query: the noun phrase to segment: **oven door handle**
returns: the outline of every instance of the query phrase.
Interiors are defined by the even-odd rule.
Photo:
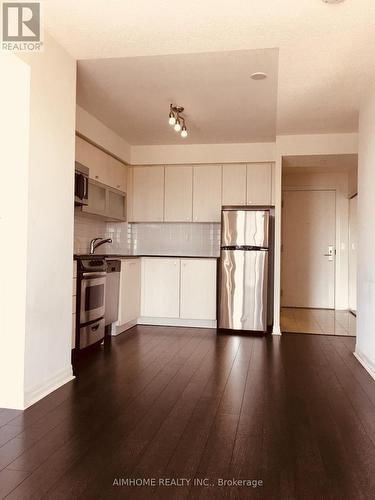
[[[87,273],[82,273],[82,279],[89,279],[102,278],[106,276],[106,272],[97,272],[99,273],[85,272]]]

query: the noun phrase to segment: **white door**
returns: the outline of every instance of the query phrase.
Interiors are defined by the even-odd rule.
[[[143,317],[172,318],[179,318],[180,263],[178,258],[142,258],[142,304],[141,308]]]
[[[193,170],[193,222],[220,222],[221,212],[221,186],[222,178],[221,171],[221,166],[213,165],[206,165],[202,166],[196,166]]]
[[[141,272],[140,259],[125,259],[121,261],[121,265],[119,299],[119,315],[118,324],[121,325],[137,320],[140,315],[141,287]]]
[[[163,221],[164,203],[164,167],[160,166],[151,166],[149,167],[135,167],[133,171],[133,216],[132,218],[134,222],[159,222]]]
[[[229,165],[223,165],[223,182],[222,205],[246,205],[246,165],[242,164],[231,164]]]
[[[180,317],[186,319],[193,319],[216,320],[216,270],[217,266],[216,259],[195,259],[181,259],[181,285],[180,308]]]
[[[282,306],[287,307],[299,307],[333,309],[335,304],[335,191],[283,191],[282,246]]]
[[[271,205],[272,195],[272,165],[268,163],[255,163],[247,165],[247,204],[252,205]]]
[[[349,309],[356,313],[357,307],[357,205],[358,197],[356,196],[350,199],[349,210],[349,233],[350,237],[349,252]]]
[[[192,222],[192,179],[193,171],[192,166],[167,166],[165,169],[165,195],[164,218],[165,222]]]

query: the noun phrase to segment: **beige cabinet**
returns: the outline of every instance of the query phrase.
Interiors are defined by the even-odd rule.
[[[217,264],[216,259],[202,259],[193,258],[189,259],[181,259],[181,275],[180,298],[180,318],[186,319],[203,320],[216,320],[216,272]]]
[[[217,165],[206,165],[202,166],[194,166],[193,171],[193,222],[220,222],[221,212],[221,197],[222,175],[222,167]]]
[[[136,324],[140,315],[141,293],[141,264],[140,259],[130,258],[132,259],[122,259],[121,262],[120,283],[119,296],[119,310],[118,325],[115,332],[119,333]]]
[[[100,215],[104,216],[106,212],[107,198],[107,190],[105,185],[90,179],[89,182],[89,191],[88,206],[82,206],[82,212],[88,213],[94,215]]]
[[[122,163],[92,144],[80,137],[76,136],[76,161],[89,168],[89,175],[91,179],[106,185],[125,192],[126,190],[126,186],[127,166]]]
[[[104,218],[108,221],[126,221],[126,195],[125,193],[98,182],[91,179],[89,181],[89,197],[87,206],[82,206],[82,212],[94,215],[98,215]]]
[[[111,188],[107,190],[107,211],[106,216],[107,220],[122,221],[126,221],[126,197],[125,193]]]
[[[272,165],[268,163],[255,163],[247,165],[247,205],[271,205],[272,201]]]
[[[247,174],[247,168],[245,164],[228,164],[223,166],[223,176],[222,199],[222,205],[246,205],[246,192],[247,188],[246,184]]]
[[[164,217],[164,166],[147,166],[145,167],[135,167],[133,170],[133,200],[132,221],[137,222],[162,222]]]
[[[178,258],[142,258],[142,291],[141,312],[142,316],[147,317],[175,318],[179,318],[179,300],[180,278],[180,263]]]
[[[192,222],[192,208],[193,186],[192,182],[193,176],[193,170],[192,166],[165,166],[165,184],[164,207],[164,221],[169,222]]]

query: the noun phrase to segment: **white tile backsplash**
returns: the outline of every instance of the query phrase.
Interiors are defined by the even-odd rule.
[[[104,254],[164,255],[199,256],[218,257],[220,252],[220,223],[139,223],[135,224],[108,222],[91,215],[76,211],[75,215],[74,238],[74,254],[85,254],[89,252],[90,241],[94,238],[100,237],[105,238],[112,238],[112,244],[106,244],[99,248],[97,253]]]
[[[130,241],[130,249],[131,253],[143,255],[171,255],[194,256],[205,256],[214,257],[219,256],[220,250],[220,224],[214,223],[138,223],[129,225]]]
[[[74,230],[74,254],[87,254],[89,251],[90,241],[94,238],[100,237],[105,238],[112,238],[113,243],[104,245],[98,249],[98,253],[105,254],[129,254],[129,246],[128,223],[117,223],[107,222],[97,217],[81,213],[77,209],[75,213]]]

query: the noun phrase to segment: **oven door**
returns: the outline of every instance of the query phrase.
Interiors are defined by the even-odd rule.
[[[106,277],[106,272],[96,272],[94,273],[83,273],[81,280],[81,290],[80,297],[81,301],[80,310],[80,324],[82,325],[87,323],[104,317],[105,309],[105,299]]]

